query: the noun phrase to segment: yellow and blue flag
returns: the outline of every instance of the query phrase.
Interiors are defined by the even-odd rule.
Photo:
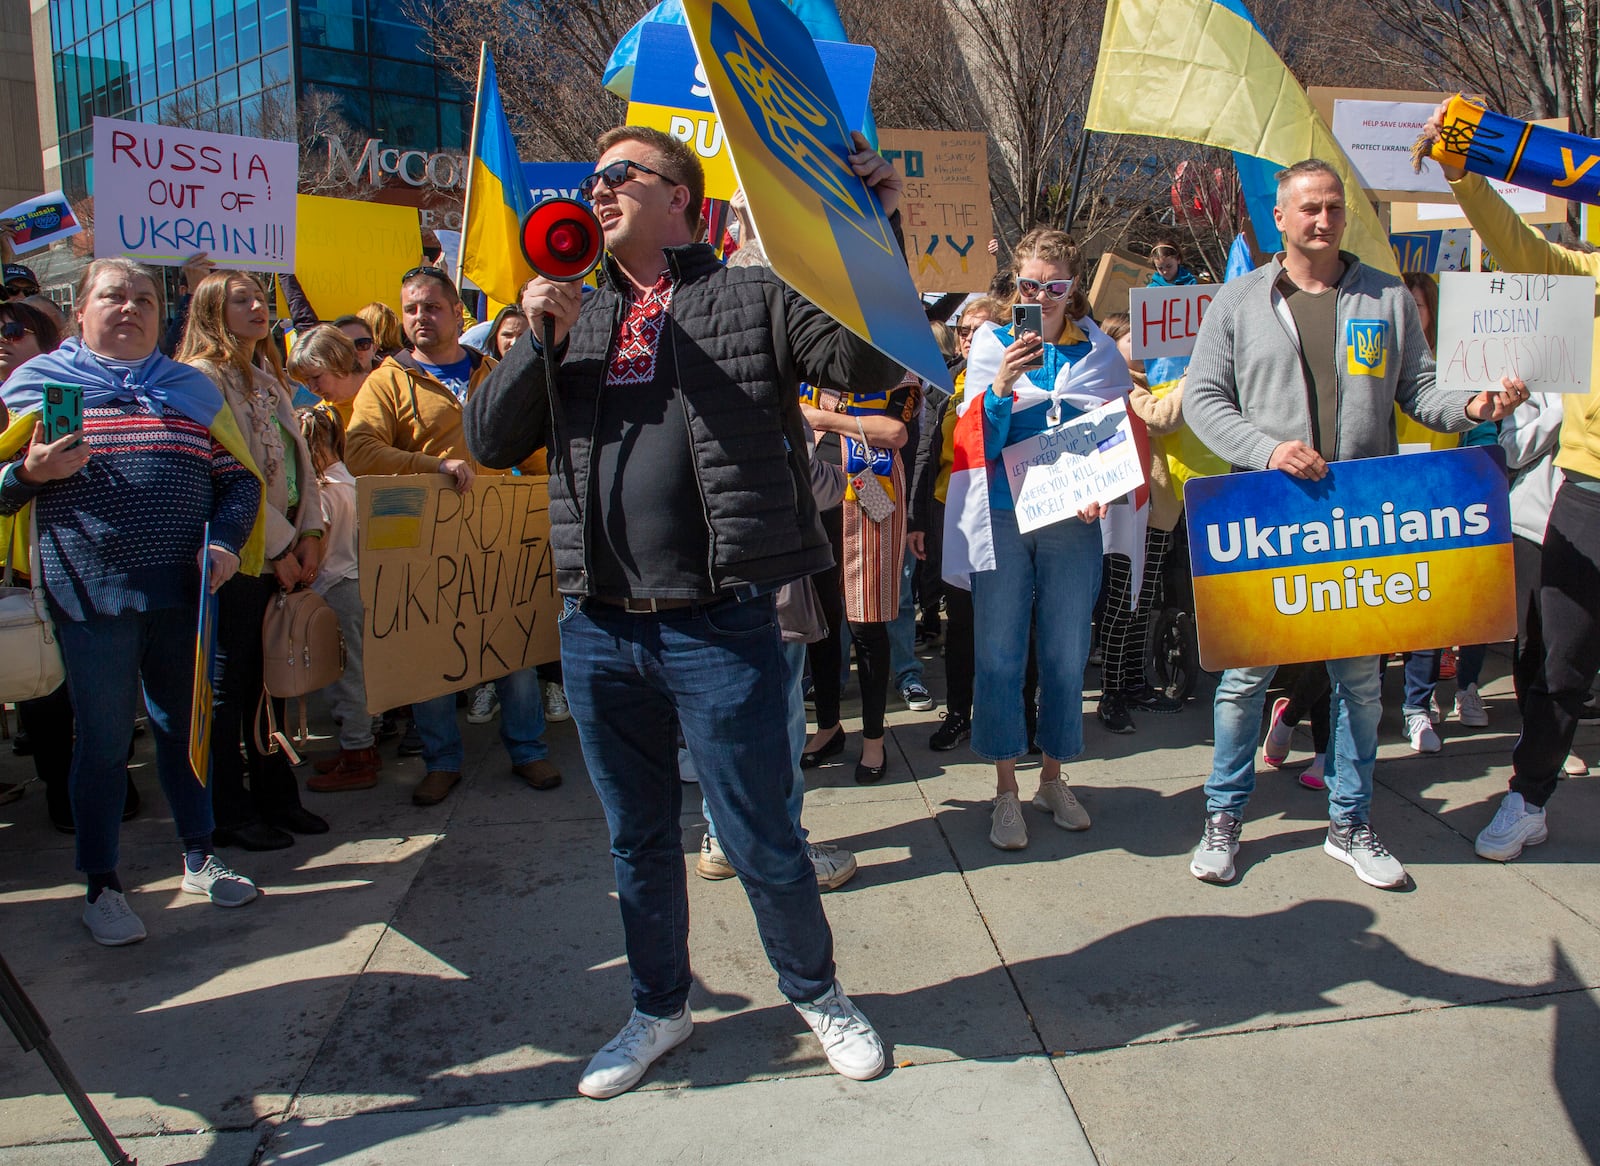
[[[476,102],[467,203],[463,218],[459,275],[471,280],[493,300],[504,304],[516,302],[520,286],[535,275],[525,258],[520,243],[522,220],[534,205],[499,91],[492,55],[484,44]]]
[[[1297,80],[1274,51],[1241,0],[1108,0],[1099,56],[1088,109],[1087,128],[1096,132],[1145,135],[1192,142],[1234,152],[1259,242],[1267,249],[1278,234],[1270,214],[1273,171],[1313,156],[1333,164],[1350,193],[1344,247],[1376,270],[1399,274],[1389,240],[1352,167]]]

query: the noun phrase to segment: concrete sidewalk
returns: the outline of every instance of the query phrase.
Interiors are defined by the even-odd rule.
[[[1252,803],[1236,886],[1205,886],[1186,873],[1201,822],[1210,730],[1209,690],[1177,717],[1140,717],[1133,737],[1107,735],[1087,707],[1087,754],[1068,770],[1095,826],[1070,835],[1029,809],[1030,848],[1005,854],[987,843],[993,771],[966,752],[930,753],[937,713],[895,713],[891,775],[880,787],[852,784],[857,735],[838,762],[815,772],[805,818],[813,836],[857,851],[861,874],[827,898],[843,983],[893,1045],[891,1072],[865,1085],[833,1076],[804,1024],[779,995],[739,885],[691,879],[696,1032],[631,1094],[602,1104],[575,1097],[581,1067],[624,1021],[630,1004],[605,829],[569,722],[548,734],[566,784],[539,794],[513,779],[493,726],[467,727],[468,777],[444,805],[421,811],[408,802],[422,764],[387,756],[381,785],[356,794],[305,797],[334,831],[273,854],[225,853],[265,893],[244,911],[224,912],[178,891],[180,860],[143,742],[135,775],[148,808],[123,834],[123,879],[151,937],[130,949],[99,949],[83,930],[70,840],[49,830],[40,788],[0,814],[0,947],[114,1129],[141,1163],[415,1164],[644,1161],[1185,1163],[1189,1162],[1584,1163],[1600,1156],[1600,777],[1566,781],[1551,808],[1551,840],[1506,867],[1475,859],[1470,844],[1503,791],[1517,720],[1502,656],[1492,655],[1488,730],[1445,724],[1442,754],[1413,756],[1399,736],[1399,670],[1391,669],[1373,823],[1414,876],[1408,892],[1376,892],[1321,852],[1327,801],[1268,770]],[[39,1058],[12,1047],[0,1060],[0,1166],[100,1161]],[[684,849],[691,865],[701,832],[693,787],[686,786]],[[0,745],[0,782],[30,778],[31,766]],[[1595,760],[1600,729],[1584,727],[1577,751]]]

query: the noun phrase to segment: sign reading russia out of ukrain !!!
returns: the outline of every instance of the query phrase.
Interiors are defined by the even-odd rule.
[[[849,164],[852,140],[814,42],[799,19],[778,0],[685,0],[684,8],[739,179],[771,266],[783,280],[845,327],[927,381],[953,392],[952,380],[930,330],[904,256],[876,196]]]
[[[1185,489],[1201,663],[1208,670],[1317,661],[1454,645],[1499,642],[1517,633],[1507,480],[1499,448],[1475,448],[1333,463],[1322,482],[1306,481],[1276,470],[1191,480]]]

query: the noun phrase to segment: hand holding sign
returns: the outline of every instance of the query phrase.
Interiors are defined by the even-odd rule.
[[[852,130],[851,140],[856,149],[849,156],[849,161],[854,171],[873,192],[886,217],[894,214],[898,207],[904,185],[903,180],[888,161],[874,149],[862,133]]]

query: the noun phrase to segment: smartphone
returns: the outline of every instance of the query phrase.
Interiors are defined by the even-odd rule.
[[[1041,336],[1043,331],[1042,306],[1037,303],[1019,303],[1013,306],[1012,315],[1013,335],[1020,339],[1024,333],[1031,332]],[[1042,365],[1042,349],[1038,356],[1027,367],[1038,367]]]
[[[81,434],[83,426],[82,407],[82,387],[77,385],[47,383],[43,389],[43,421],[47,442],[52,442],[72,433]],[[74,442],[73,449],[81,442]]]

